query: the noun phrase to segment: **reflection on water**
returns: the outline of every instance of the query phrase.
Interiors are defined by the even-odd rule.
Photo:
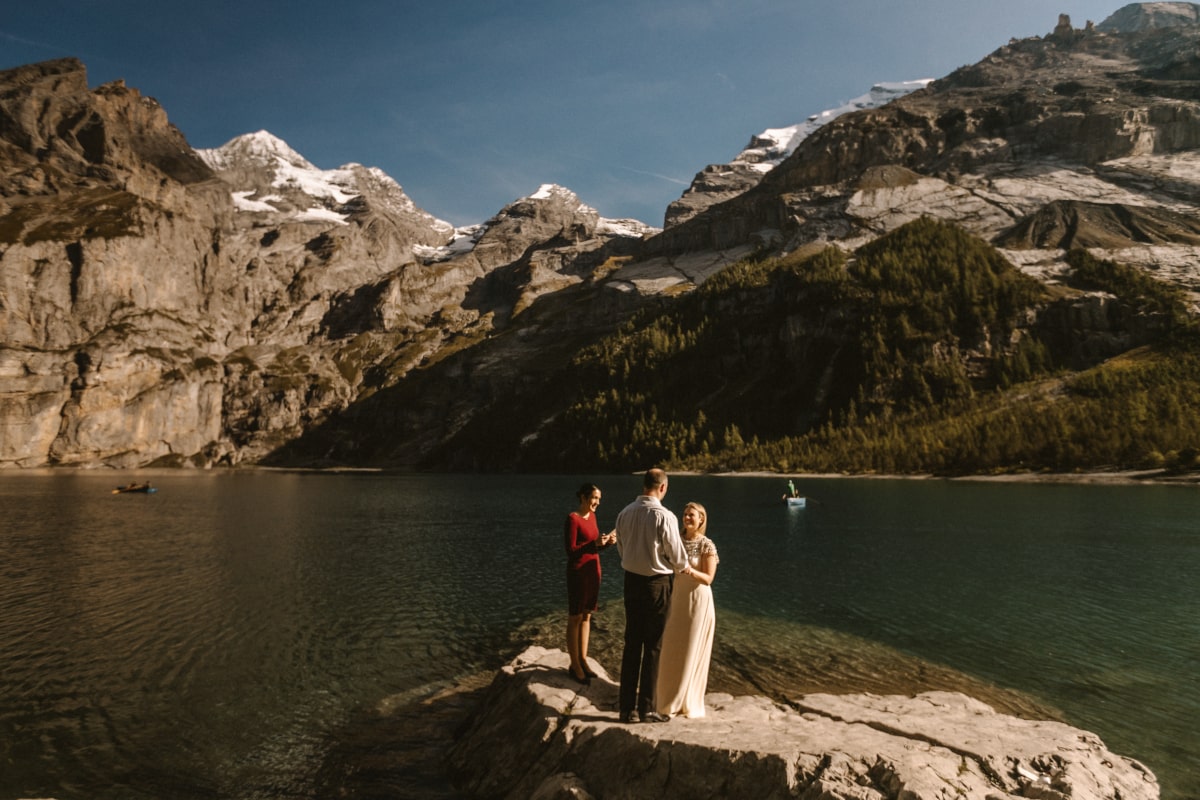
[[[560,647],[564,633],[561,527],[580,477],[252,474],[155,474],[155,495],[111,495],[112,474],[0,475],[0,764],[0,797],[115,798],[309,798],[350,779],[347,767],[399,724],[426,735],[367,770],[374,786],[407,795],[440,796],[423,769],[432,732],[458,709],[453,699],[420,705],[434,691],[496,668],[528,642]],[[1200,651],[1200,534],[1195,530],[1200,494],[1191,488],[1006,485],[931,481],[829,480],[804,482],[810,507],[791,511],[778,501],[783,483],[773,478],[674,477],[666,504],[677,509],[693,498],[706,504],[722,558],[715,587],[718,627],[711,689],[786,698],[812,691],[962,690],[1014,714],[1058,717],[1098,733],[1114,751],[1143,760],[1159,775],[1167,800],[1200,796],[1200,737],[1194,729],[1200,698],[1194,679]],[[615,675],[622,624],[618,561],[609,551],[592,653]],[[603,478],[602,529],[639,490],[636,476]],[[390,717],[369,713],[382,705],[401,709]]]

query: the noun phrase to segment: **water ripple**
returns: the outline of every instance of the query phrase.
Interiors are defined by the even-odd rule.
[[[8,515],[0,537],[0,693],[0,796],[53,796],[63,800],[312,798],[336,745],[329,740],[363,709],[405,706],[464,676],[494,669],[530,641],[561,648],[565,625],[561,525],[578,481],[569,477],[474,477],[418,476],[170,473],[155,479],[158,495],[111,496],[112,477],[96,474],[0,477],[0,502]],[[717,582],[718,632],[710,688],[790,698],[812,691],[906,691],[955,687],[1019,714],[1057,717],[1098,732],[1114,750],[1143,759],[1163,778],[1163,800],[1200,796],[1195,672],[1200,653],[1200,538],[1194,526],[1200,507],[1196,493],[1087,487],[994,486],[936,482],[830,481],[811,488],[820,501],[798,516],[774,505],[779,493],[760,480],[680,476],[672,480],[672,502],[704,501],[722,558]],[[614,675],[623,627],[617,555],[609,552],[591,650]],[[605,498],[636,495],[635,478],[605,480]],[[621,503],[602,505],[601,525],[612,521]]]

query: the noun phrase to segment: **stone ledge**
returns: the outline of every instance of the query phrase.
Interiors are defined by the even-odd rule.
[[[708,695],[709,717],[697,720],[678,718],[659,724],[623,725],[617,721],[617,687],[604,673],[582,688],[567,675],[568,656],[560,651],[531,646],[497,674],[476,716],[451,749],[448,768],[457,786],[473,797],[551,800],[555,798],[800,798],[807,800],[947,800],[951,798],[1068,800],[1155,800],[1160,795],[1153,773],[1134,760],[1111,753],[1096,735],[1058,722],[1025,720],[995,712],[991,707],[959,693],[929,692],[912,697],[900,696],[810,694],[786,707],[760,696]]]

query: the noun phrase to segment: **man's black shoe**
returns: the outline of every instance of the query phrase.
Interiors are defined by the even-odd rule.
[[[661,723],[670,721],[670,717],[666,715],[651,711],[641,715],[641,721],[647,723]]]
[[[630,711],[632,712],[622,712],[619,716],[619,721],[626,724],[637,723],[641,720],[637,712]]]

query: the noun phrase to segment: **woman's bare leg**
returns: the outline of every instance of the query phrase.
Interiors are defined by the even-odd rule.
[[[567,627],[567,647],[570,660],[570,671],[574,676],[582,678],[585,673],[584,662],[581,655],[581,628],[585,623],[586,615],[569,615]]]
[[[590,634],[590,620],[591,614],[583,614],[580,618],[578,637],[578,641],[579,651],[578,660],[582,671],[585,675],[591,672],[587,662]]]

